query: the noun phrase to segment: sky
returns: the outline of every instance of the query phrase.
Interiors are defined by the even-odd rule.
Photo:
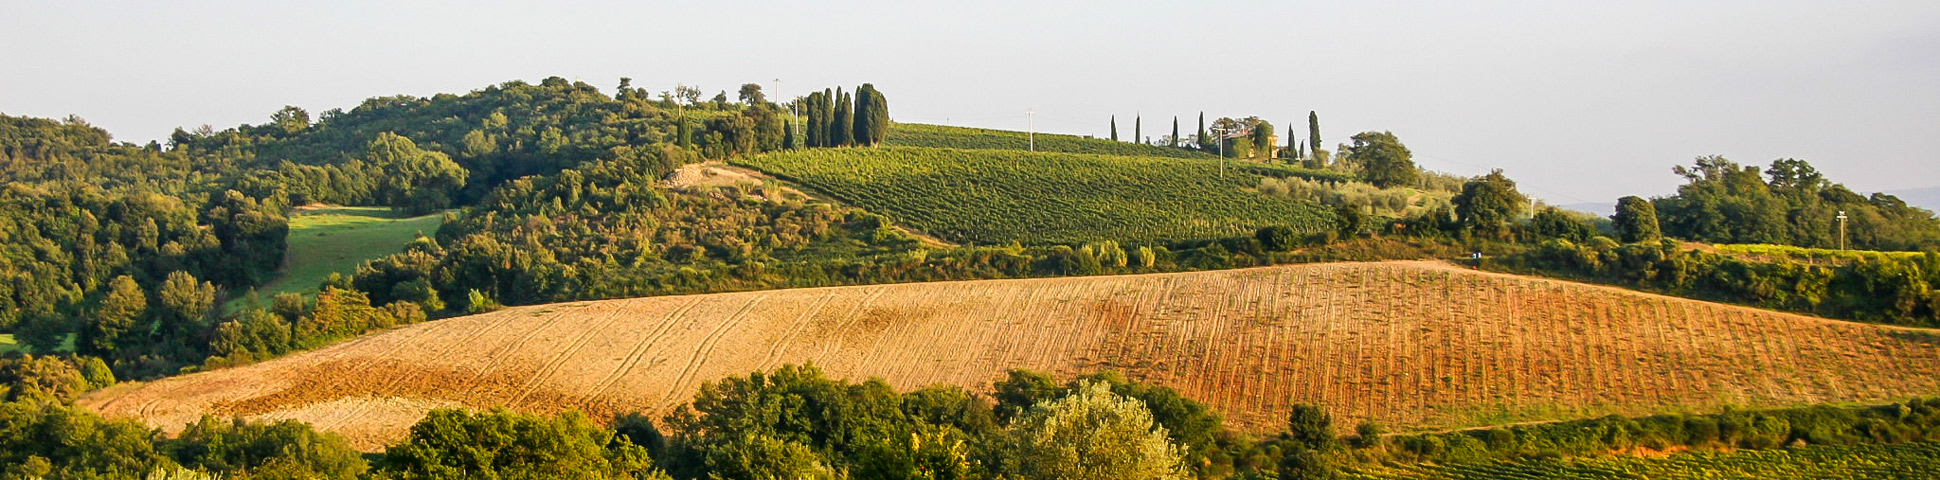
[[[31,2],[0,0],[0,113],[55,118],[77,115],[127,141],[162,139],[174,128],[265,123],[283,105],[349,109],[371,96],[461,93],[516,79],[535,83],[552,75],[586,82],[611,92],[622,76],[655,92],[695,84],[710,94],[753,82],[789,98],[826,87],[873,83],[887,96],[894,121],[1024,130],[1028,125],[1040,131],[1105,136],[1113,115],[1127,138],[1139,116],[1149,137],[1169,133],[1174,115],[1190,133],[1201,111],[1210,118],[1258,116],[1304,135],[1307,112],[1316,111],[1329,149],[1361,131],[1392,131],[1423,167],[1467,176],[1503,168],[1526,192],[1553,204],[1612,203],[1619,195],[1668,195],[1682,181],[1669,170],[1708,154],[1759,165],[1785,157],[1809,160],[1831,178],[1864,192],[1940,185],[1940,1],[1535,1],[855,2],[449,2],[137,1]]]

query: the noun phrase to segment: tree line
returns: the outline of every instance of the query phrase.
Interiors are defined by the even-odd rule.
[[[878,146],[885,140],[890,122],[886,98],[871,84],[865,83],[850,93],[843,92],[841,88],[812,93],[796,102],[804,109],[805,124],[804,147],[819,148],[857,146]]]

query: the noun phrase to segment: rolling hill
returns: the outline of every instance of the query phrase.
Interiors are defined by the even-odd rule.
[[[902,390],[943,382],[984,391],[1009,368],[1032,368],[1065,376],[1110,369],[1176,389],[1224,411],[1234,427],[1262,433],[1280,430],[1290,403],[1328,405],[1342,426],[1371,417],[1405,432],[1549,419],[1887,399],[1940,392],[1940,336],[1930,331],[1848,323],[1565,282],[1471,271],[1432,261],[1324,264],[1173,274],[902,284],[657,297],[533,306],[421,324],[251,366],[193,374],[95,392],[81,402],[110,416],[133,417],[171,432],[205,414],[298,419],[348,436],[359,448],[374,449],[401,436],[428,409],[445,406],[550,411],[579,408],[601,417],[636,411],[665,414],[688,400],[702,382],[790,363],[812,362],[836,377],[881,377]]]
[[[952,242],[985,244],[1073,244],[1106,240],[1144,244],[1245,236],[1264,226],[1285,225],[1307,232],[1333,229],[1333,212],[1315,203],[1253,193],[1263,175],[1297,175],[1308,171],[1254,162],[1230,162],[1223,177],[1218,162],[1212,160],[1017,151],[1013,150],[887,147],[819,149],[768,154],[733,160],[735,164],[757,169]]]

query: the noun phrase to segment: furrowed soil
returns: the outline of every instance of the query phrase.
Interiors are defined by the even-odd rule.
[[[1940,333],[1842,322],[1552,280],[1471,271],[1433,261],[1304,265],[1195,273],[904,284],[659,297],[521,307],[416,325],[277,360],[96,392],[82,402],[110,416],[134,417],[172,433],[204,414],[297,419],[346,435],[357,447],[373,451],[399,438],[429,409],[451,406],[549,412],[578,408],[600,418],[641,410],[657,417],[688,401],[701,383],[792,363],[812,362],[834,377],[880,377],[902,390],[951,383],[984,392],[1010,368],[1030,368],[1069,377],[1108,369],[1172,388],[1224,411],[1231,425],[1260,434],[1279,431],[1291,403],[1325,404],[1343,426],[1372,418],[1403,432],[1552,419],[1894,399],[1940,392]]]

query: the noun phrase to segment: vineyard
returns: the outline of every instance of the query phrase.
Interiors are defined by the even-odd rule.
[[[891,146],[1013,150],[1029,150],[1031,140],[1026,132],[919,124],[896,123],[889,127],[884,144]],[[1214,155],[1193,149],[1158,146],[1068,135],[1037,133],[1035,137],[1036,151],[1044,152],[1081,153],[1183,158],[1213,158]]]
[[[1246,171],[1230,167],[1222,180],[1218,163],[1206,160],[901,147],[870,149],[823,149],[761,155],[736,162],[792,181],[951,242],[985,244],[1071,244],[1107,240],[1143,244],[1249,235],[1262,226],[1287,225],[1307,233],[1333,228],[1333,213],[1314,203],[1267,196],[1247,190],[1260,184],[1262,165]]]
[[[176,377],[93,394],[82,403],[111,416],[134,417],[171,432],[206,414],[301,419],[371,449],[397,438],[429,408],[506,406],[527,411],[585,410],[599,418],[641,410],[657,417],[688,400],[703,381],[810,361],[835,377],[881,377],[900,390],[947,383],[986,392],[1011,367],[1069,376],[1107,370],[1172,388],[1225,412],[1228,425],[1259,434],[1282,430],[1291,403],[1325,404],[1342,426],[1373,418],[1401,433],[1538,420],[1889,399],[1940,392],[1940,347],[1926,331],[1839,322],[1556,281],[1471,271],[1432,261],[1322,264],[1171,274],[898,284],[659,297],[521,307],[416,325],[265,363]]]
[[[1436,466],[1426,465],[1392,466],[1348,477],[1369,480],[1455,479],[1460,480],[1532,479],[1540,478],[1669,480],[1676,479],[1802,479],[1909,480],[1932,479],[1940,469],[1940,443],[1924,442],[1892,445],[1871,444],[1848,446],[1808,446],[1774,450],[1681,453],[1664,457],[1616,457],[1573,459],[1549,459]]]

